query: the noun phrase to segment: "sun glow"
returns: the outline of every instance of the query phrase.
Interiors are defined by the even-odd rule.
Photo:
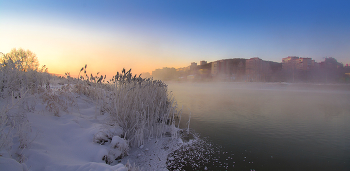
[[[95,73],[100,72],[108,75],[112,75],[124,68],[128,69],[132,68],[134,74],[139,74],[143,72],[150,72],[155,69],[163,67],[165,63],[170,63],[174,66],[180,66],[184,64],[178,61],[177,64],[175,55],[167,55],[165,58],[161,57],[160,51],[149,47],[151,44],[145,45],[145,40],[140,40],[136,38],[129,39],[133,37],[123,35],[117,32],[111,35],[107,35],[104,33],[94,32],[90,30],[77,29],[80,31],[70,30],[68,26],[64,27],[49,26],[41,25],[37,23],[26,24],[22,25],[10,22],[11,27],[3,27],[0,36],[10,41],[0,43],[4,54],[7,53],[13,48],[20,48],[28,49],[34,52],[37,56],[41,65],[45,65],[49,68],[49,72],[57,74],[63,74],[66,72],[70,72],[72,76],[78,75],[79,69],[86,64],[88,65],[88,72]]]

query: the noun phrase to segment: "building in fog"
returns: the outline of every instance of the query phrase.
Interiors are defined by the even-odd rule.
[[[289,56],[287,57],[282,59],[282,69],[286,71],[291,71],[295,70],[302,71],[308,71],[312,69],[315,65],[315,60],[312,60],[312,58],[305,58],[294,56]]]
[[[245,65],[246,59],[239,58],[236,58],[232,59],[224,59],[212,62],[211,65],[211,74],[214,79],[226,80],[230,80],[233,81],[238,79],[238,80],[243,78],[245,71]]]
[[[211,63],[211,74],[212,76],[216,76],[218,73],[219,61],[215,61]]]
[[[202,60],[204,61],[200,61],[200,65],[202,66],[208,63],[206,62],[208,61]]]
[[[176,79],[178,76],[176,72],[176,69],[175,68],[171,68],[165,67],[162,69],[157,69],[154,71],[152,71],[152,74],[153,78],[165,81]]]
[[[212,78],[211,75],[211,71],[212,63],[207,63],[207,61],[200,61],[200,65],[198,67],[197,65],[198,73],[198,77],[196,77],[200,80],[207,80],[211,78]]]
[[[289,81],[293,82],[298,81],[306,81],[311,79],[315,77],[315,73],[312,73],[313,71],[318,65],[312,58],[306,58],[294,56],[289,56],[285,58],[282,58],[282,68],[284,75],[285,81]]]
[[[313,60],[310,58],[299,58],[298,64],[297,67],[298,70],[308,71],[312,69],[315,65],[315,60]]]
[[[197,63],[196,62],[192,62],[190,66],[190,70],[193,71],[195,71],[197,68]]]
[[[261,76],[262,78],[263,71],[266,67],[266,63],[261,59],[257,57],[255,57],[246,60],[246,72],[245,70],[246,76],[248,81],[261,81]]]
[[[341,80],[345,81],[350,79],[350,71],[349,66],[343,66],[343,64],[338,62],[335,58],[329,57],[325,58],[325,61],[317,63],[311,58],[293,56],[289,56],[285,58],[282,58],[282,63],[269,61],[265,61],[257,57],[248,59],[238,58],[217,60],[213,62],[208,62],[204,60],[200,61],[198,66],[196,62],[192,62],[189,66],[177,69],[173,68],[169,68],[157,69],[151,73],[154,78],[165,80],[183,80],[206,81],[214,80],[227,81],[243,81],[266,82],[286,81],[287,82],[335,82]],[[146,77],[146,74],[142,75]]]

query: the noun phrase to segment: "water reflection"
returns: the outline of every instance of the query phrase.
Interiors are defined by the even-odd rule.
[[[290,85],[282,84],[268,84],[258,83],[254,84],[232,83],[170,83],[169,88],[174,94],[179,106],[185,105],[182,123],[186,123],[186,114],[190,108],[192,114],[191,127],[203,137],[207,137],[215,144],[222,146],[222,150],[235,155],[235,169],[242,170],[248,170],[253,168],[257,170],[304,170],[308,169],[315,170],[350,170],[350,119],[350,93],[349,86],[329,85],[294,84]],[[217,161],[224,163],[227,158],[222,157]]]

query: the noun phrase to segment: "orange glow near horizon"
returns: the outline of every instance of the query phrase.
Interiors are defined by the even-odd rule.
[[[169,67],[183,67],[187,66],[191,63],[177,57],[176,54],[163,56],[166,52],[161,53],[156,49],[149,48],[150,45],[143,44],[135,37],[133,41],[128,37],[118,35],[113,35],[109,37],[100,33],[93,33],[89,31],[78,31],[53,27],[37,26],[29,24],[25,27],[16,24],[10,28],[1,28],[5,31],[0,33],[0,37],[8,41],[0,43],[1,51],[5,54],[9,52],[14,48],[22,48],[34,52],[37,56],[41,66],[46,65],[50,73],[61,75],[69,71],[72,76],[77,76],[81,68],[86,64],[88,65],[87,72],[94,74],[99,72],[110,77],[123,69],[132,69],[132,74],[140,74],[144,72],[152,73],[152,71],[158,68]]]

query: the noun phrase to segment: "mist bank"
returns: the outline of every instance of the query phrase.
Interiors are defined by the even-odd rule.
[[[329,93],[350,94],[350,84],[336,83],[298,83],[276,82],[222,82],[218,81],[204,82],[189,82],[169,81],[164,82],[168,85],[171,91],[173,86],[177,87],[179,86],[184,88],[183,92],[187,89],[184,87],[192,88],[196,86],[199,92],[204,94],[215,92],[219,93],[228,92],[232,92],[253,91],[280,91],[303,92],[310,92]]]
[[[165,67],[162,69],[157,69],[152,72],[152,77],[158,79],[165,81],[180,81],[203,82],[217,81],[232,82],[277,82],[300,83],[350,83],[350,67],[339,62],[334,58],[330,57],[319,63],[316,62],[310,58],[305,58],[293,56],[286,57],[288,58],[283,58],[282,63],[269,61],[265,61],[257,57],[248,59],[237,58],[233,59],[224,59],[208,63],[205,61],[200,61],[200,65],[194,62],[192,62],[190,66],[181,68],[171,68]],[[144,77],[151,77],[151,76],[148,72]]]

